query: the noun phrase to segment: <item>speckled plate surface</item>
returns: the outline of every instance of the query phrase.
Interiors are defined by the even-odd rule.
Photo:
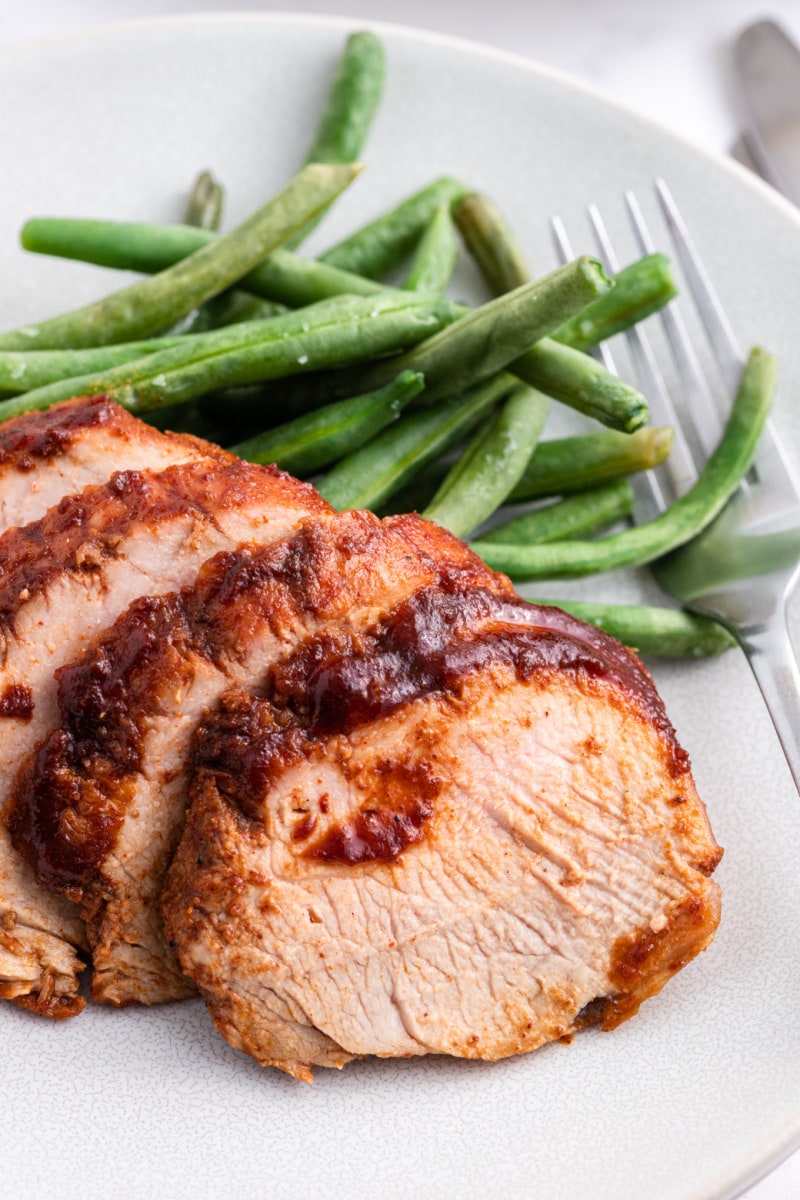
[[[533,1055],[492,1065],[436,1060],[358,1063],[304,1085],[258,1067],[219,1039],[199,1001],[146,1011],[91,1009],[61,1026],[39,1021],[7,1005],[0,1007],[0,1193],[11,1198],[57,1188],[60,1197],[293,1197],[545,1197],[549,1200],[701,1200],[734,1195],[790,1149],[800,1135],[800,908],[797,897],[800,803],[742,656],[732,652],[715,663],[652,666],[726,853],[718,876],[724,888],[724,919],[713,947],[614,1034],[588,1033]],[[85,267],[23,256],[14,243],[23,219],[38,212],[176,220],[195,171],[209,165],[228,186],[230,222],[244,215],[284,181],[302,156],[348,23],[316,18],[237,15],[142,23],[8,49],[1,55],[4,182],[0,201],[0,326],[19,325],[111,289],[113,277]],[[762,341],[779,355],[782,381],[775,419],[787,444],[800,460],[799,222],[795,211],[757,182],[580,87],[528,63],[435,36],[384,27],[389,69],[385,102],[366,155],[371,169],[339,204],[312,246],[334,238],[438,173],[454,173],[493,193],[509,213],[534,264],[552,265],[546,221],[555,210],[581,230],[585,200],[597,200],[632,254],[620,200],[624,187],[640,188],[650,210],[650,180],[664,174],[692,224],[744,342]],[[643,576],[627,575],[570,589],[613,599],[655,594]],[[458,284],[467,295],[476,281],[465,271]]]

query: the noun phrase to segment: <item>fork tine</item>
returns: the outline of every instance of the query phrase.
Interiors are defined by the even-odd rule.
[[[710,456],[719,440],[722,428],[722,423],[714,397],[699,362],[679,309],[672,301],[660,311],[659,315],[677,367],[688,413],[706,457]],[[656,248],[636,196],[630,189],[625,194],[625,199],[636,236],[643,253],[654,253]]]
[[[657,179],[655,183],[656,192],[671,238],[719,365],[728,392],[733,395],[737,389],[743,365],[743,356],[732,328],[669,190],[663,179]]]
[[[662,375],[657,365],[649,340],[641,328],[635,326],[625,332],[640,387],[647,397],[652,416],[657,423],[671,425],[674,431],[673,447],[665,467],[673,488],[679,496],[696,481],[698,473],[676,412]],[[601,252],[612,271],[620,270],[608,231],[597,207],[590,204],[588,214]],[[648,472],[655,501],[660,511],[668,506],[659,479],[652,472]]]
[[[657,195],[663,209],[669,232],[713,348],[719,357],[721,371],[732,396],[738,387],[743,361],[735,335],[674,200],[665,182],[659,178],[655,184]],[[799,505],[797,481],[782,448],[771,418],[766,424],[750,475],[740,486],[749,496],[749,527],[754,531],[763,520],[774,522],[777,513],[785,511],[791,520]],[[761,483],[761,487],[753,488],[748,485],[751,478]]]
[[[551,219],[551,230],[559,261],[564,264],[573,260],[576,256],[567,233],[563,222],[560,217],[554,215]],[[618,375],[612,353],[606,343],[601,342],[591,353],[601,361],[603,365],[611,374]]]

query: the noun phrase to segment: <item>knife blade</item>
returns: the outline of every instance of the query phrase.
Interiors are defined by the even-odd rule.
[[[800,205],[800,51],[785,31],[774,21],[762,20],[745,29],[738,37],[735,49],[735,60],[746,108],[746,120],[742,132],[742,139],[759,172],[766,180],[796,203]]]

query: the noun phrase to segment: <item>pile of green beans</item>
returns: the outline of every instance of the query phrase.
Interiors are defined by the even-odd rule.
[[[608,279],[599,263],[584,256],[542,277],[533,273],[506,217],[493,199],[450,174],[427,182],[313,259],[295,251],[354,179],[381,100],[386,70],[384,49],[375,34],[360,31],[347,38],[312,138],[293,178],[235,230],[220,233],[225,190],[208,170],[195,179],[179,226],[35,216],[22,227],[21,244],[29,251],[139,272],[143,279],[94,303],[0,335],[0,421],[81,395],[101,393],[158,426],[207,436],[254,463],[274,463],[314,482],[333,507],[419,512],[463,538],[491,566],[519,581],[574,577],[653,562],[698,533],[713,518],[746,470],[769,407],[775,366],[765,351],[752,351],[723,438],[695,486],[654,522],[626,529],[635,503],[629,476],[661,464],[670,452],[673,430],[649,426],[646,398],[591,356],[597,345],[652,315],[676,295],[670,264],[662,254],[647,254]],[[670,609],[564,601],[561,606],[647,653],[700,657],[727,649],[733,639],[712,622]],[[463,245],[478,267],[490,298],[474,309],[446,297]],[[555,401],[606,428],[542,440]]]

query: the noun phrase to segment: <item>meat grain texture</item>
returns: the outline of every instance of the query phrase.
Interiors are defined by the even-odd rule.
[[[220,1031],[235,1046],[304,1080],[315,1066],[339,1066],[356,1057],[443,1053],[488,1060],[523,1052],[592,1023],[613,1029],[709,943],[719,920],[719,889],[710,877],[720,856],[682,751],[649,675],[635,655],[604,634],[553,608],[528,605],[454,537],[414,516],[380,520],[367,513],[335,513],[309,488],[274,470],[248,466],[203,443],[156,433],[103,401],[83,401],[18,423],[17,441],[70,425],[90,428],[93,419],[137,444],[130,472],[145,472],[146,504],[130,482],[124,453],[103,456],[84,432],[56,455],[60,483],[40,471],[49,500],[33,519],[46,525],[12,532],[11,550],[36,574],[36,602],[59,616],[59,634],[45,650],[16,608],[7,622],[5,683],[30,686],[30,695],[7,691],[10,707],[33,710],[4,718],[17,750],[0,763],[0,780],[17,851],[0,841],[0,903],[11,944],[20,926],[30,931],[27,948],[0,965],[8,997],[51,1015],[77,1011],[77,952],[92,951],[94,999],[118,1005],[180,998],[198,986]],[[76,445],[76,494],[64,500]],[[49,957],[34,947],[33,931],[50,939]]]

